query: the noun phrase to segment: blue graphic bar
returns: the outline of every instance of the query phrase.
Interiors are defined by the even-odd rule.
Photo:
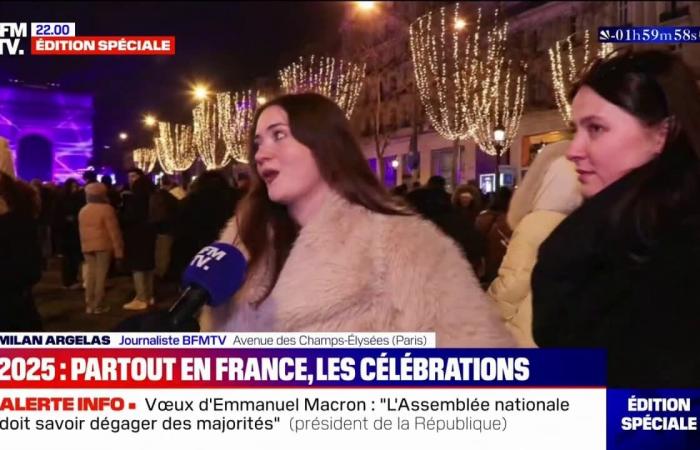
[[[651,390],[607,389],[607,450],[665,450],[700,449],[700,434],[698,427],[700,412],[700,389],[667,389]]]
[[[599,27],[598,34],[598,40],[602,43],[647,43],[651,44],[696,43],[700,42],[700,27],[696,26],[677,27],[661,26],[630,26],[628,27]]]

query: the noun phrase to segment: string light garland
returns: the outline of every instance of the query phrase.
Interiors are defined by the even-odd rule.
[[[508,150],[517,134],[524,109],[527,77],[525,64],[521,64],[520,70],[515,71],[513,62],[505,58],[508,23],[499,24],[497,11],[495,12],[495,26],[486,33],[487,52],[485,58],[474,61],[475,67],[472,72],[472,97],[466,107],[467,120],[470,126],[470,134],[481,150],[488,154],[498,156]],[[503,141],[496,142],[494,138],[494,130],[499,126],[505,131]],[[474,36],[474,45],[478,45],[478,36]]]
[[[227,165],[231,160],[231,156],[221,139],[220,112],[219,114],[218,102],[204,100],[197,105],[193,111],[193,139],[194,145],[199,155],[207,170],[213,170],[221,168]]]
[[[571,106],[568,100],[568,93],[580,70],[588,66],[591,47],[589,30],[585,30],[583,48],[583,59],[578,61],[574,54],[574,44],[572,40],[574,35],[569,35],[566,39],[556,42],[553,47],[548,50],[551,70],[553,91],[556,103],[564,122],[568,125],[571,120]],[[599,58],[603,58],[614,50],[613,44],[609,43],[603,43],[597,48],[596,55]],[[562,53],[565,53],[569,64],[563,64]]]
[[[155,149],[151,148],[138,148],[134,149],[132,155],[135,166],[141,170],[145,173],[148,173],[152,172],[158,159]]]
[[[290,93],[316,92],[333,100],[345,112],[347,119],[351,116],[363,85],[365,77],[365,64],[357,64],[343,60],[330,57],[317,57],[313,55],[307,58],[299,57],[298,62],[293,63],[279,71],[278,77],[284,91]]]
[[[451,14],[446,6],[441,8],[436,12],[432,11],[417,19],[409,28],[410,44],[416,82],[420,99],[424,107],[427,116],[435,130],[446,139],[458,141],[469,136],[470,132],[466,108],[474,87],[473,73],[479,52],[478,37],[481,21],[481,10],[478,11],[478,17],[474,26],[476,40],[463,39],[469,25],[460,16],[460,7],[458,2]]]
[[[197,155],[193,143],[193,130],[192,126],[180,124],[173,124],[166,122],[158,122],[158,135],[155,139],[155,145],[156,151],[161,167],[166,174],[171,174],[177,171],[183,171],[188,169],[194,162]]]
[[[248,163],[248,136],[257,106],[258,91],[247,90],[249,91],[231,92],[222,92],[216,94],[216,102],[218,114],[219,134],[222,138],[228,155],[233,159],[239,162]]]

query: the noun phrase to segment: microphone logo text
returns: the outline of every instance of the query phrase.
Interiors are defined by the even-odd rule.
[[[207,264],[213,259],[219,261],[226,256],[226,252],[215,247],[211,246],[207,246],[201,250],[193,259],[190,265],[207,271],[209,270],[209,266]]]

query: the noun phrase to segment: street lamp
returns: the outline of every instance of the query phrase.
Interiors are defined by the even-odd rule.
[[[504,125],[498,124],[494,130],[494,142],[502,147],[503,143],[505,140],[505,130],[503,126]]]
[[[392,168],[394,169],[398,169],[399,165],[400,164],[398,159],[393,159],[391,163]]]
[[[376,2],[372,1],[356,1],[355,4],[359,11],[368,12],[374,10],[376,6]]]
[[[195,85],[192,92],[195,99],[199,101],[205,100],[208,96],[209,95],[209,91],[208,89],[205,85],[201,84],[196,84],[198,85]]]
[[[118,136],[121,141],[126,141],[128,138],[128,134],[125,132],[120,132]]]
[[[495,128],[493,132],[494,147],[496,151],[496,156],[495,185],[496,191],[500,186],[500,158],[503,147],[506,137],[506,132],[502,124],[499,123]]]
[[[146,116],[145,114],[143,121],[145,126],[149,128],[153,128],[157,122],[156,118],[152,115],[151,114],[147,114]]]

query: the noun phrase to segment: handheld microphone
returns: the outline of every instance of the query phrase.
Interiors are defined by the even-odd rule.
[[[180,297],[173,305],[168,312],[168,321],[173,330],[181,329],[182,325],[191,320],[198,310],[205,304],[214,307],[219,306],[227,302],[243,284],[247,265],[246,261],[242,253],[232,245],[218,242],[209,245],[198,252],[185,270],[183,277],[183,286],[187,287]]]

